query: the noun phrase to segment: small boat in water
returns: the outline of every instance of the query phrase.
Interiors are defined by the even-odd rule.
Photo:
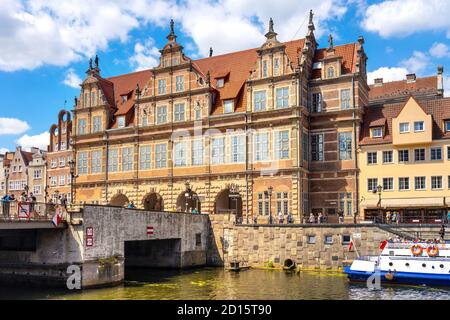
[[[411,242],[401,243],[390,242],[384,241],[380,247],[383,250],[379,256],[372,256],[360,257],[354,261],[351,265],[344,268],[344,272],[347,274],[349,281],[366,281],[371,277],[379,275],[381,282],[387,282],[393,284],[426,285],[429,286],[450,286],[450,243],[444,243]]]

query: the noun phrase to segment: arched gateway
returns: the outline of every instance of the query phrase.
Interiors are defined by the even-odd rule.
[[[163,199],[161,195],[155,192],[151,192],[146,195],[143,199],[142,204],[144,209],[150,211],[164,211],[164,203]]]

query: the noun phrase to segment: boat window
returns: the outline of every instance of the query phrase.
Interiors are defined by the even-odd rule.
[[[393,266],[393,263],[391,262],[390,261],[389,266]]]
[[[394,251],[389,251],[389,255],[392,256],[394,256]]]
[[[441,263],[440,268],[444,268],[444,265],[442,264]]]
[[[426,264],[424,263],[423,262],[422,267],[426,267]]]
[[[405,266],[409,267],[411,265],[408,263],[406,263]]]

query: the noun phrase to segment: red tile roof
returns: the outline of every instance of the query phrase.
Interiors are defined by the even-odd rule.
[[[396,81],[383,83],[381,85],[377,85],[373,84],[369,86],[369,101],[374,102],[389,99],[402,98],[406,98],[411,95],[418,97],[426,95],[437,95],[438,91],[437,86],[437,76],[432,76],[430,77],[417,78],[416,81],[408,83],[407,80]]]
[[[365,107],[365,113],[363,117],[363,124],[361,130],[360,145],[370,145],[392,143],[392,119],[398,116],[406,103],[405,101],[401,102],[388,104],[382,104]],[[439,99],[416,100],[424,112],[432,116],[433,124],[433,139],[450,139],[450,132],[445,132],[443,127],[445,119],[450,119],[450,98],[437,98]],[[386,122],[385,130],[385,134],[383,138],[370,138],[370,128],[372,123],[381,123]]]
[[[356,70],[356,66],[358,45],[355,42],[350,44],[340,45],[334,47],[335,52],[335,56],[339,56],[342,57],[342,66],[341,73],[344,74],[354,73]],[[318,62],[324,59],[326,55],[328,48],[316,50],[314,62]],[[314,69],[312,73],[312,78],[317,79],[321,78],[321,68],[317,69]]]

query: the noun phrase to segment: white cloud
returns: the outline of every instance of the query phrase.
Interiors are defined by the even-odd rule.
[[[408,59],[401,61],[401,65],[412,73],[420,74],[421,73],[430,65],[430,59],[425,53],[418,51],[414,51],[412,56]]]
[[[63,81],[64,84],[73,88],[79,89],[82,82],[82,79],[76,74],[74,69],[72,68],[70,68],[66,73],[65,79]]]
[[[136,71],[147,69],[157,66],[159,62],[159,58],[160,54],[159,49],[155,45],[154,40],[150,38],[144,43],[139,42],[135,44],[134,50],[134,54],[129,60],[130,63],[135,70]]]
[[[450,12],[450,1],[434,0],[390,0],[368,6],[362,23],[362,27],[369,31],[377,33],[382,37],[399,36],[407,36],[413,33],[421,31],[441,30],[446,31],[449,36],[450,32],[450,20],[446,13]]]
[[[382,67],[378,69],[368,73],[367,78],[368,76],[368,82],[369,84],[373,84],[375,79],[379,78],[383,78],[383,82],[386,82],[402,80],[406,79],[406,74],[408,74],[409,73],[407,69],[400,67]]]
[[[209,47],[213,47],[215,53],[222,53],[260,45],[264,39],[269,17],[273,17],[280,40],[290,40],[294,37],[295,31],[300,30],[295,37],[303,37],[306,31],[308,11],[312,8],[315,12],[316,35],[320,36],[328,29],[327,21],[331,19],[340,19],[347,10],[347,4],[354,4],[355,0],[270,0],[202,0],[127,0],[62,0],[2,0],[0,15],[0,42],[2,46],[0,53],[0,71],[12,71],[26,69],[30,70],[45,65],[65,66],[72,62],[90,57],[100,50],[106,50],[112,41],[127,41],[130,31],[148,26],[151,28],[160,27],[167,29],[170,17],[176,20],[176,27],[192,39],[199,51],[200,55],[207,55]],[[152,62],[141,57],[144,64]],[[136,68],[140,64],[136,57]]]
[[[450,97],[450,76],[444,76],[444,96],[446,97]]]
[[[9,149],[7,148],[0,148],[0,154],[6,154],[4,153],[9,152]]]
[[[432,47],[430,48],[429,53],[434,57],[438,58],[449,57],[450,55],[449,47],[446,44],[442,43],[434,43]]]
[[[16,134],[20,134],[23,133],[29,129],[30,129],[30,127],[27,122],[14,118],[9,118],[1,117],[0,120],[0,135]]]
[[[32,147],[36,147],[41,149],[43,150],[47,150],[47,146],[49,145],[50,141],[50,136],[49,132],[43,132],[43,133],[35,135],[31,135],[26,134],[21,137],[17,140],[16,139],[16,144],[23,147],[23,148],[28,149]]]

